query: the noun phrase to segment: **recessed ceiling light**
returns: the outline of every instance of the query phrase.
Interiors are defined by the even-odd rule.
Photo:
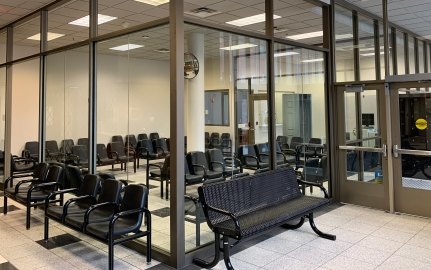
[[[162,48],[158,49],[153,50],[160,53],[168,53],[171,51],[169,49],[165,48]]]
[[[243,18],[226,22],[228,24],[234,25],[239,27],[253,24],[266,21],[265,20],[265,13],[261,13],[263,14],[260,14]],[[281,16],[273,14],[273,19],[277,19],[282,17]]]
[[[274,54],[274,57],[279,57],[286,56],[299,55],[299,53],[298,52],[288,51],[287,52],[283,52],[277,53]]]
[[[323,36],[323,31],[315,31],[317,32],[313,32],[301,34],[291,36],[287,36],[286,38],[294,40],[299,40],[311,38]]]
[[[224,50],[228,50],[228,51],[244,49],[258,46],[254,44],[244,43],[245,44],[241,44],[225,47],[219,49]]]
[[[122,45],[110,48],[110,50],[125,51],[127,51],[139,48],[144,47],[144,45],[132,44],[126,44]]]
[[[149,39],[151,37],[147,35],[143,35],[142,38],[145,39]]]
[[[318,62],[322,62],[325,60],[322,58],[318,58],[316,59],[312,59],[304,60],[301,62],[306,63]]]
[[[353,35],[351,34],[341,34],[339,35],[335,35],[335,38],[336,40],[345,39],[353,38]]]
[[[372,53],[368,53],[360,54],[360,56],[368,57],[369,56],[374,56],[375,54],[373,51]],[[384,52],[380,52],[380,55],[384,55]]]
[[[47,41],[49,41],[59,38],[63,36],[65,36],[65,34],[61,34],[49,32],[47,34]],[[27,39],[31,40],[35,40],[40,41],[40,33],[36,34],[27,38]]]
[[[77,19],[73,21],[69,22],[69,24],[80,26],[89,27],[90,23],[90,18],[88,14],[87,16]],[[117,17],[110,16],[108,15],[98,14],[98,25],[111,21],[117,19]]]
[[[156,6],[158,6],[169,2],[169,0],[135,0],[135,1],[151,5]]]

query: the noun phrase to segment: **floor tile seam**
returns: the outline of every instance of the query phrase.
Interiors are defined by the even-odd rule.
[[[301,258],[293,257],[295,256],[290,256],[290,255],[294,250],[292,250],[292,251],[285,255],[285,256],[289,256],[291,258],[293,258],[302,262],[305,262],[312,265],[317,265],[317,267],[319,267],[324,266],[322,265],[326,263],[326,262],[322,264],[318,265],[310,262],[308,261],[302,260]],[[340,255],[341,253],[340,254],[336,254],[336,253],[325,250],[322,251],[333,254],[335,254],[335,256],[331,258],[331,260]],[[309,247],[313,247],[311,248],[317,249],[317,248],[312,246],[307,246]],[[300,247],[307,245],[308,244],[305,244]],[[296,250],[300,248],[299,246],[297,249],[294,249]]]
[[[375,266],[375,268],[378,268],[380,266],[390,258],[395,255],[395,253],[405,245],[406,245],[405,243],[403,244],[398,248],[395,251],[391,252],[384,251],[380,250],[377,251],[382,252],[390,253],[390,256],[389,256],[382,262]],[[356,259],[362,261],[362,262],[366,262],[370,264],[371,264],[370,262],[359,259]],[[361,247],[370,248],[362,245],[358,245]],[[374,264],[373,265],[374,267]]]
[[[343,257],[347,259],[360,261],[362,263],[366,263],[368,265],[372,266],[374,270],[375,269],[379,266],[377,266],[367,261],[359,260],[361,259],[354,258],[344,255],[340,253],[340,254],[330,260],[323,265],[321,266],[325,267],[325,265],[331,261],[337,259],[335,258]],[[327,268],[332,269],[332,268],[327,267]]]

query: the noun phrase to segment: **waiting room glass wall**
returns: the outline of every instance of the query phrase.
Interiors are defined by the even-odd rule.
[[[402,75],[406,74],[406,57],[404,39],[404,35],[402,32],[398,31],[396,31],[396,42],[397,62],[397,75]]]
[[[5,181],[4,180],[4,169],[5,157],[4,153],[5,139],[5,108],[6,80],[6,68],[2,67],[4,68],[0,68],[0,114],[1,118],[0,123],[0,183]]]
[[[45,120],[45,136],[46,140],[45,145],[45,160],[50,161],[55,161],[75,165],[87,171],[89,161],[88,150],[88,71],[88,46],[46,56],[46,97]]]
[[[169,74],[170,54],[165,49],[169,41],[169,25],[145,30],[100,42],[97,47],[97,172],[113,176],[117,179],[123,179],[130,183],[141,184],[146,184],[149,177],[149,206],[153,213],[152,222],[153,229],[152,238],[154,247],[168,251],[170,250],[170,211],[168,197],[166,190],[168,175],[160,179],[160,168],[163,167],[163,173],[170,169],[162,166],[169,153],[170,119],[170,78]]]
[[[12,85],[11,138],[11,153],[12,155],[29,157],[38,160],[39,156],[38,149],[39,116],[39,58],[19,63],[12,65]]]
[[[6,31],[2,31],[4,32],[0,32],[0,64],[2,64],[6,62],[6,38],[7,34]]]
[[[336,70],[336,78],[337,82],[354,81],[355,77],[354,70],[355,70],[354,63],[354,53],[353,26],[353,19],[352,12],[344,8],[335,5],[335,48]]]
[[[328,178],[328,169],[326,128],[325,81],[325,56],[322,52],[279,44],[275,44],[274,52],[275,64],[275,100],[276,130],[277,140],[289,163],[303,171],[303,175],[306,181],[316,182],[326,182]]]
[[[36,16],[36,17],[22,23],[13,27],[13,58],[14,60],[29,56],[40,52],[40,16]]]

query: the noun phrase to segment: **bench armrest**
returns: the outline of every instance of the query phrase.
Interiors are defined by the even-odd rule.
[[[248,158],[254,159],[257,163],[257,166],[260,167],[260,161],[256,156],[248,155],[243,155],[243,160],[244,158],[245,163],[247,163],[246,159],[247,161],[247,157]]]
[[[35,179],[31,179],[23,180],[19,181],[15,186],[15,194],[17,194],[19,190],[19,188],[22,184],[29,183],[36,183],[41,181],[37,178],[33,178]],[[6,183],[5,181],[5,185],[6,187]]]
[[[63,189],[58,191],[55,191],[51,192],[51,193],[47,198],[47,200],[51,199],[51,198],[56,196],[56,195],[69,193],[72,192],[78,191],[78,188],[71,188],[67,189]]]
[[[324,196],[325,198],[329,198],[329,195],[327,191],[323,186],[323,184],[319,183],[305,181],[300,179],[297,179],[298,183],[306,185],[318,187],[324,192]]]
[[[225,169],[225,164],[221,162],[215,161],[211,161],[210,163],[212,167],[214,163],[215,164],[221,167],[223,172],[227,171]]]
[[[89,199],[91,199],[92,203],[95,203],[96,201],[96,200],[93,196],[89,195],[85,195],[83,196],[77,197],[67,200],[63,207],[63,211],[64,215],[67,215],[68,209],[70,205],[77,202],[78,201]]]
[[[207,178],[207,170],[203,165],[197,164],[192,164],[192,167],[197,167],[203,170],[204,174],[204,176],[203,174],[204,178]]]
[[[113,209],[112,214],[116,214],[115,213],[118,207],[118,204],[114,202],[103,202],[105,203],[96,204],[89,207],[86,212],[84,218],[84,222],[85,226],[84,227],[89,223],[89,218],[91,213],[95,210],[102,207],[112,207]]]
[[[238,219],[235,214],[232,213],[225,210],[214,207],[207,204],[205,204],[204,206],[203,204],[204,211],[206,208],[206,215],[207,221],[209,221],[208,212],[211,211],[227,216],[234,222],[235,227],[235,231],[239,234],[241,234],[240,231],[240,224]],[[211,224],[211,227],[215,227]],[[207,222],[210,223],[211,223],[212,222]]]
[[[151,213],[148,209],[144,208],[137,208],[139,209],[134,209],[116,213],[109,222],[109,231],[112,232],[116,221],[120,218],[125,216],[142,213],[145,213],[146,217],[147,227],[148,230],[151,230]]]

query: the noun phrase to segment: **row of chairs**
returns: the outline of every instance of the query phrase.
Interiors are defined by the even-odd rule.
[[[326,155],[326,145],[322,143],[322,138],[310,138],[308,143],[304,143],[303,138],[295,136],[291,138],[290,143],[288,143],[288,137],[283,135],[279,135],[276,139],[283,153],[290,156],[294,156],[298,160],[300,156],[304,156],[306,160],[311,157],[321,157]]]
[[[204,136],[205,138],[205,149],[217,148],[222,150],[222,152],[226,155],[230,155],[232,152],[232,142],[231,138],[230,133],[223,133],[220,135],[221,134],[217,132],[213,132],[212,131],[211,136],[209,132],[205,132]]]

